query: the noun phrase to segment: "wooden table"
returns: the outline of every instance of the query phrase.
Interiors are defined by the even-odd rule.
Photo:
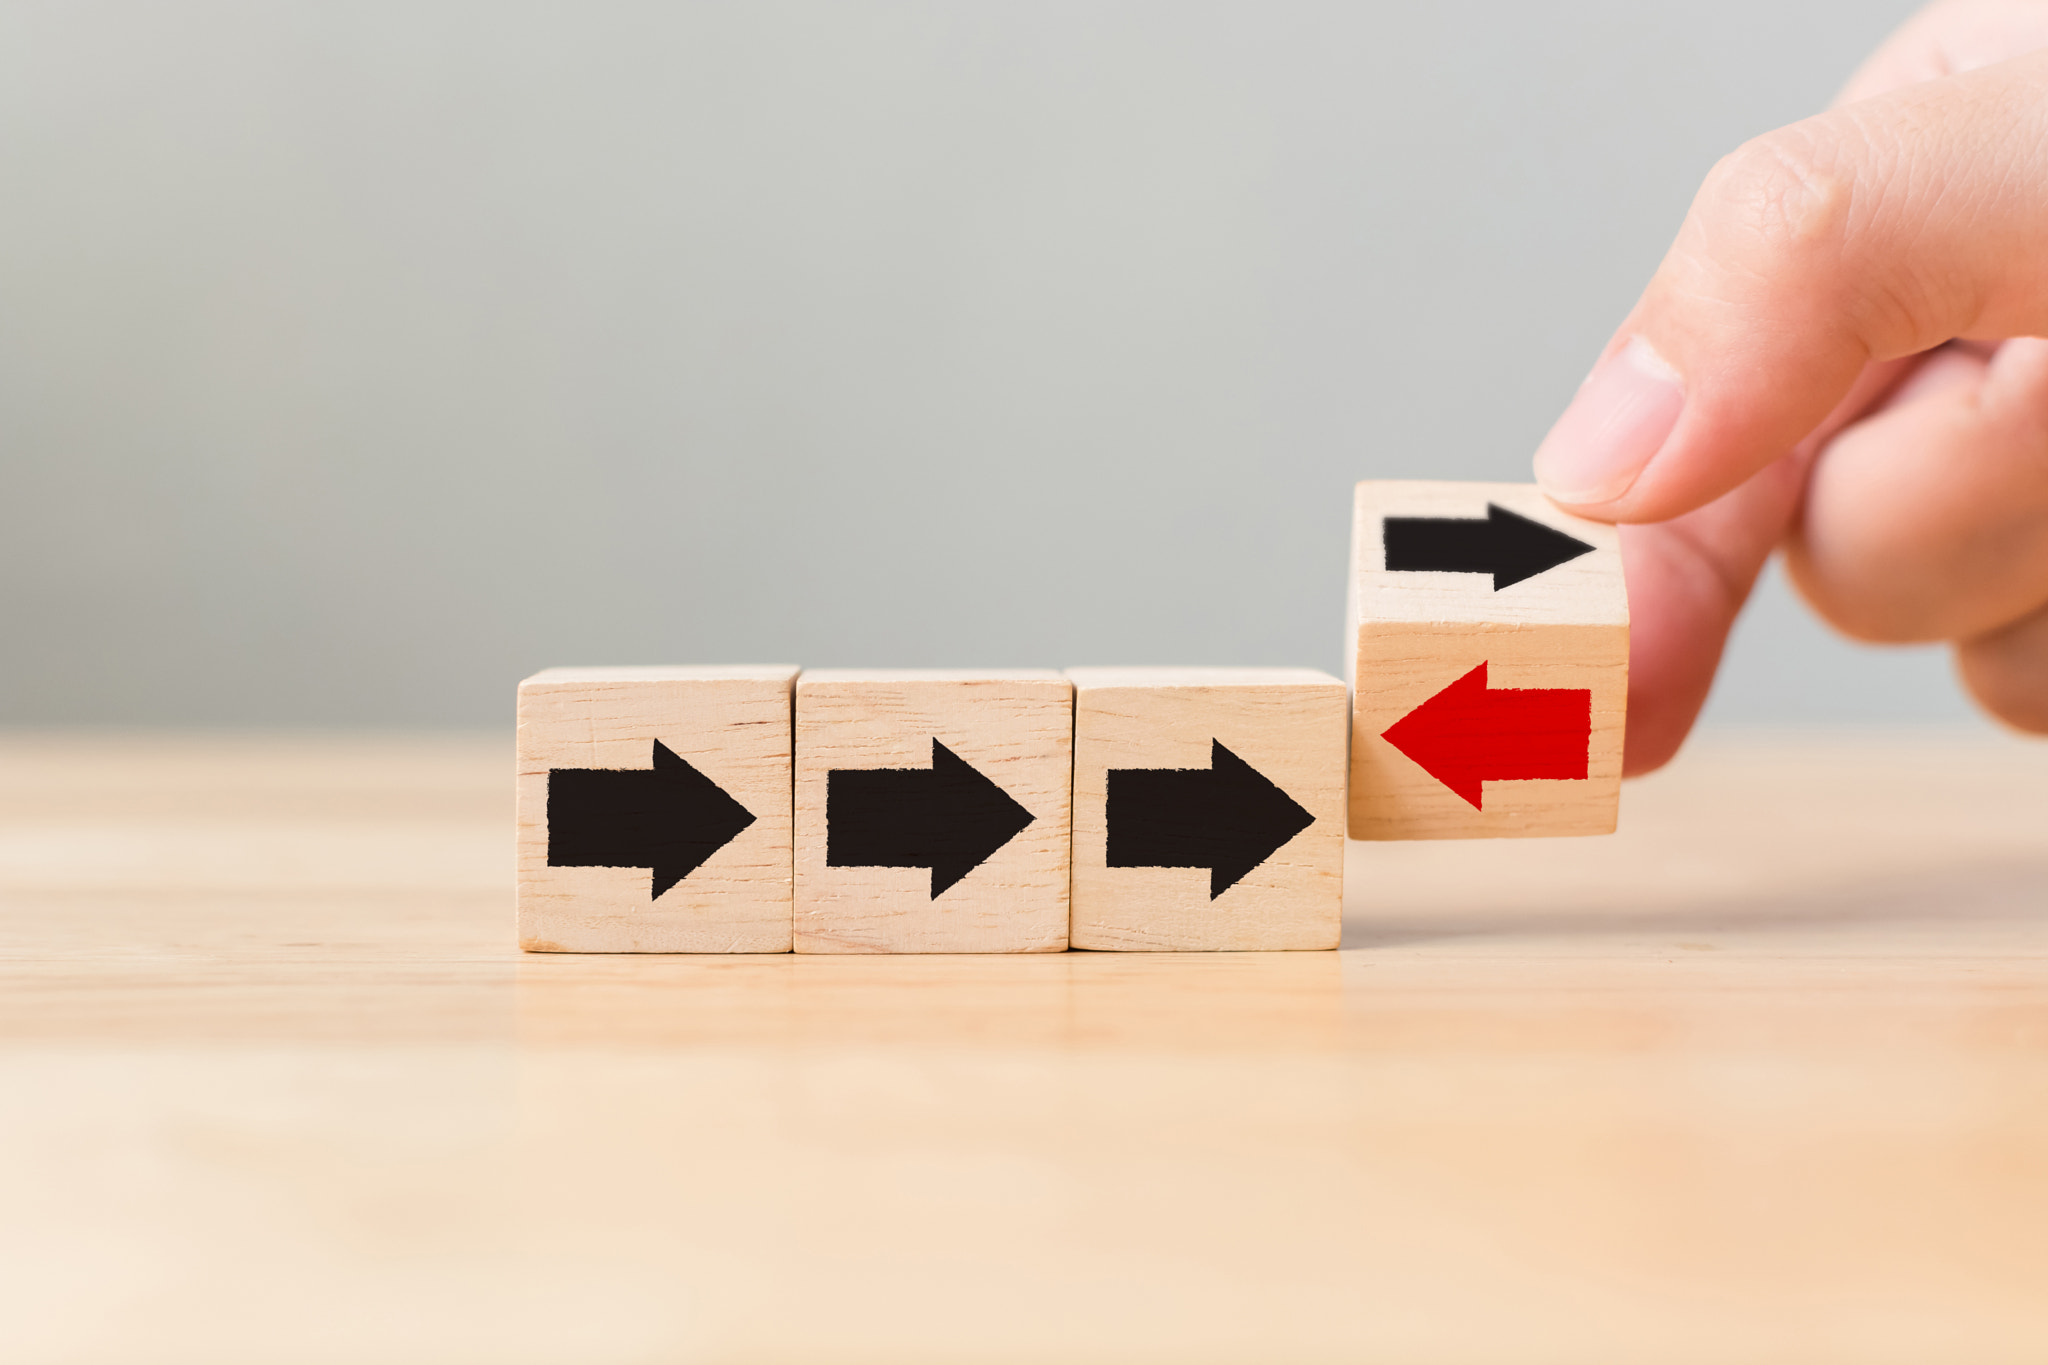
[[[1620,837],[1589,841],[1353,846],[1348,947],[1339,954],[738,959],[522,957],[511,949],[511,758],[508,738],[180,738],[138,735],[0,740],[0,1359],[9,1362],[1191,1362],[2042,1362],[2048,1350],[2048,748],[1968,735],[1703,743],[1673,770],[1627,790]]]

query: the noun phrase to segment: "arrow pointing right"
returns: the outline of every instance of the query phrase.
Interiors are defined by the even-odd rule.
[[[827,772],[827,866],[929,867],[931,899],[936,900],[1036,819],[1004,790],[933,737],[930,769],[834,769]]]
[[[1386,518],[1382,524],[1386,569],[1391,572],[1442,572],[1491,574],[1494,592],[1533,577],[1592,551],[1594,547],[1554,528],[1491,503],[1486,519],[1430,518]]]
[[[756,821],[754,816],[714,782],[658,740],[654,740],[651,769],[551,769],[548,775],[547,804],[548,866],[649,867],[653,873],[650,899],[657,899]]]
[[[1214,739],[1209,769],[1109,769],[1107,776],[1107,866],[1209,868],[1210,897],[1213,901],[1313,822],[1314,818],[1278,786]]]
[[[1484,781],[1547,779],[1584,780],[1588,777],[1591,690],[1568,689],[1487,689],[1487,664],[1482,662],[1387,729],[1381,736],[1475,808],[1482,810]]]

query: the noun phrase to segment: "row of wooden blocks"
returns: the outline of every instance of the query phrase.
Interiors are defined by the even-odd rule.
[[[971,952],[1332,949],[1341,931],[1345,838],[1384,839],[1602,833],[1614,828],[1626,687],[1627,611],[1614,530],[1564,515],[1526,486],[1372,482],[1357,489],[1349,626],[1351,685],[1316,670],[1127,668],[1003,671],[803,671],[791,666],[552,669],[519,685],[519,939],[527,950],[593,952]]]

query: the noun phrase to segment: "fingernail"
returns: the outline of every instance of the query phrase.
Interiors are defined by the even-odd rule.
[[[1536,479],[1546,494],[1561,503],[1587,505],[1609,502],[1626,493],[1675,428],[1684,405],[1684,388],[1678,373],[1639,336],[1597,364],[1533,456]]]

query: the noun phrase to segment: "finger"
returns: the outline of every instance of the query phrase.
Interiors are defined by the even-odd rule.
[[[1659,521],[1707,504],[1792,449],[1842,400],[1868,363],[1922,352],[1957,336],[2003,337],[2048,330],[2048,163],[2048,54],[2038,54],[1974,73],[1918,85],[1768,134],[1723,161],[1707,179],[1674,246],[1636,308],[1536,456],[1537,476],[1553,498],[1583,514],[1619,521]]]
[[[1731,627],[1797,502],[1802,462],[1790,457],[1716,502],[1667,523],[1622,526],[1621,545],[1631,616],[1627,720],[1623,774],[1634,777],[1660,767],[1677,753],[1706,699]]]
[[[1929,6],[1903,24],[1853,76],[1835,102],[1839,105],[1878,96],[1903,86],[1977,70],[2048,46],[2048,5],[2038,0],[1952,0]]]
[[[1629,694],[1624,773],[1636,776],[1661,766],[1677,752],[1707,698],[1728,634],[1760,571],[1796,514],[1813,448],[1882,397],[1913,369],[1914,360],[1869,367],[1837,411],[1824,422],[1815,439],[1714,503],[1666,523],[1622,526],[1621,542],[1631,615]]]
[[[1787,564],[1794,582],[1816,610],[1844,632],[1861,639],[1894,642],[1965,638],[1998,629],[2048,602],[2048,341],[2021,338],[1999,347],[1990,359],[1953,347],[1932,358],[1875,414],[1836,436],[1815,464],[1801,518],[1787,544]]]
[[[1989,712],[2016,728],[2035,733],[2048,733],[2048,609],[2043,609],[1999,630],[1958,644],[1956,651],[1958,670],[1972,696]]]

